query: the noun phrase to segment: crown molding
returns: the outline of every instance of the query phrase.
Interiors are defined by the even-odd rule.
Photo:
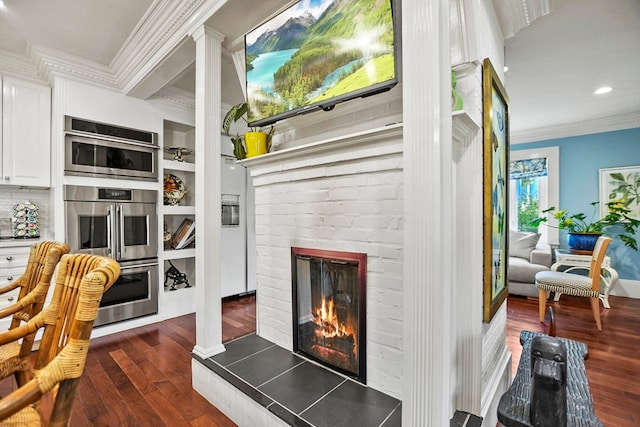
[[[640,127],[640,111],[629,113],[563,124],[540,128],[511,132],[511,144],[516,144],[562,138],[591,134],[634,128]]]
[[[46,79],[41,73],[37,66],[31,61],[23,56],[17,55],[8,51],[0,50],[0,73],[6,75],[10,75],[39,82],[47,81]]]
[[[29,48],[29,55],[32,61],[38,69],[40,74],[51,83],[56,76],[62,76],[106,87],[112,89],[119,89],[118,81],[114,74],[109,67],[54,49],[37,45],[31,45]]]
[[[192,93],[178,88],[172,87],[167,87],[160,90],[150,99],[166,101],[177,105],[191,109],[195,109],[195,97]]]
[[[206,0],[194,0],[179,2],[167,1],[165,0],[154,4],[140,22],[114,60],[112,68],[118,70],[117,74],[122,88],[126,94],[138,85],[155,69],[166,59],[168,55],[183,43],[188,35],[188,24],[199,15],[197,11]]]
[[[164,61],[167,55],[188,36],[195,21],[204,23],[209,16],[204,13],[219,6],[219,0],[193,0],[178,2],[167,0],[157,0],[143,17],[109,66],[105,66],[58,50],[36,45],[29,46],[27,58],[8,52],[2,51],[0,57],[0,70],[5,74],[10,74],[41,81],[51,82],[54,76],[64,76],[122,91],[126,94],[128,88],[134,87],[159,65]],[[172,99],[179,99],[174,96],[168,97]]]
[[[493,0],[493,4],[503,35],[505,39],[515,35],[522,29],[530,25],[537,19],[550,13],[550,0]]]

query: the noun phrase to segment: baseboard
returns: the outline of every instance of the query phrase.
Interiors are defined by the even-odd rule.
[[[483,426],[489,427],[493,427],[497,425],[497,409],[500,398],[507,390],[511,383],[512,355],[505,344],[505,350],[500,358],[499,363],[495,370],[496,374],[489,385],[486,390],[483,390],[483,397],[481,401],[485,403],[481,409],[481,415],[483,419]]]
[[[622,279],[618,279],[618,280],[611,292],[610,295],[632,298],[636,299],[640,299],[640,281],[636,280]]]

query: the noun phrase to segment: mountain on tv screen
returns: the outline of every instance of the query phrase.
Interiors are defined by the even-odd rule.
[[[253,127],[269,124],[289,116],[321,108],[328,110],[340,102],[390,89],[397,83],[396,68],[394,25],[391,0],[302,0],[263,24],[245,36],[247,98],[250,106],[248,120]]]

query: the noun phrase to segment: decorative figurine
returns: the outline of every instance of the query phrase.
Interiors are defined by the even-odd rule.
[[[533,338],[531,345],[531,371],[530,414],[529,418],[531,425],[538,427],[567,427],[567,351],[565,346],[558,338],[547,336],[539,336]]]
[[[171,291],[176,290],[178,285],[186,284],[185,288],[191,287],[188,280],[186,275],[178,270],[173,264],[170,260],[166,261],[170,264],[170,268],[165,272],[165,276],[164,285],[166,288],[168,279],[174,280],[169,289]]]
[[[191,149],[183,147],[173,146],[171,146],[164,149],[169,153],[173,153],[173,160],[180,161],[178,162],[183,162],[184,160],[184,156],[191,154],[193,152]]]

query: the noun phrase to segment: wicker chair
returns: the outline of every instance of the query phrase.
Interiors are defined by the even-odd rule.
[[[50,426],[68,426],[75,392],[86,361],[91,333],[103,293],[116,281],[120,273],[120,265],[111,258],[86,254],[68,254],[62,256],[56,277],[54,291],[51,303],[27,323],[0,335],[0,344],[4,344],[23,337],[43,328],[43,334],[35,359],[33,378],[13,392],[0,400],[0,426],[19,426],[42,425],[48,418]],[[50,413],[43,414],[41,410],[40,399],[51,391],[53,403]]]
[[[0,318],[13,317],[9,329],[13,329],[28,321],[42,310],[55,269],[62,255],[69,252],[69,245],[51,241],[43,241],[32,246],[25,272],[10,284],[0,289],[0,294],[5,294],[14,290],[20,288],[16,302],[0,310]],[[36,333],[26,336],[21,343],[15,341],[0,346],[0,378],[5,378],[14,374],[18,384],[23,384],[30,369],[30,357]]]
[[[547,296],[549,292],[558,292],[564,294],[590,298],[591,306],[598,331],[602,331],[601,321],[599,308],[601,269],[606,251],[612,239],[605,236],[600,236],[597,241],[591,259],[588,277],[572,273],[552,271],[546,271],[537,273],[535,277],[536,286],[539,291],[539,319],[542,324],[545,316]]]

